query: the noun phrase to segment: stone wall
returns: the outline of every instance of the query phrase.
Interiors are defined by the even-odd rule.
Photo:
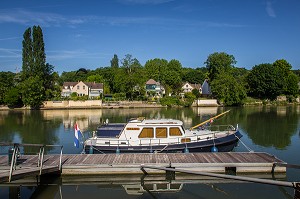
[[[45,101],[43,104],[43,108],[78,108],[83,107],[81,108],[87,107],[85,108],[96,107],[101,107],[102,105],[102,100],[93,100],[79,101],[75,101],[69,100],[71,101]]]
[[[195,103],[194,101],[193,106],[218,106],[218,103],[216,99],[197,99],[199,100],[195,100]]]

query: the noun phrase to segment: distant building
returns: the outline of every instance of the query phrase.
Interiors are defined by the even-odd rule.
[[[204,96],[208,96],[212,94],[211,92],[211,88],[207,79],[205,79],[202,85],[202,93],[200,93]]]
[[[68,97],[72,94],[70,93],[77,93],[78,96],[89,96],[87,97],[92,98],[99,97],[102,93],[103,95],[103,85],[102,83],[98,83],[92,82],[94,83],[88,82],[84,82],[81,81],[77,82],[64,82],[61,95],[63,97]]]
[[[192,84],[187,82],[185,83],[184,83],[182,87],[182,91],[183,93],[192,92],[193,89],[197,89],[201,95],[202,91],[202,89],[201,84]]]
[[[156,94],[155,95],[160,97],[165,94],[165,90],[163,86],[158,82],[154,81],[156,80],[150,79],[146,82],[146,91],[148,95],[152,93]]]

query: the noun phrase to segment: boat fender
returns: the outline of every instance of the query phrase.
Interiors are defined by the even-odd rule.
[[[89,149],[89,154],[93,154],[93,147],[91,145]]]
[[[211,152],[218,152],[218,148],[215,146],[214,146],[211,148]]]
[[[186,147],[185,146],[184,153],[189,153],[189,149]]]
[[[117,147],[116,152],[116,154],[120,154],[120,150],[119,147]]]

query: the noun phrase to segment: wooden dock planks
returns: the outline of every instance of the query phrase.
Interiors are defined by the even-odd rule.
[[[64,154],[62,158],[62,174],[76,175],[77,174],[109,174],[140,173],[140,167],[143,163],[145,165],[166,166],[171,165],[172,167],[181,168],[188,168],[195,171],[224,172],[226,167],[236,167],[236,172],[272,172],[273,162],[283,162],[283,161],[267,153],[262,153],[230,152],[223,153],[163,153],[127,154]],[[22,155],[18,161],[18,167],[36,167],[36,160],[37,156],[29,155]],[[43,166],[54,167],[59,165],[59,155],[44,155]],[[4,168],[4,167],[8,168],[8,161],[7,156],[0,156],[0,167]],[[283,167],[276,167],[274,172],[285,172],[287,168]]]

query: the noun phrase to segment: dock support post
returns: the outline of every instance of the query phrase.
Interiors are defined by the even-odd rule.
[[[295,194],[294,199],[300,199],[300,183],[298,182],[299,183],[295,183]]]
[[[175,171],[172,171],[166,170],[166,180],[170,181],[175,180]],[[175,167],[172,167],[170,162],[168,167],[165,168],[168,168],[175,169]]]
[[[144,169],[144,165],[141,165],[141,169],[144,174],[144,175],[148,175],[147,171]]]

